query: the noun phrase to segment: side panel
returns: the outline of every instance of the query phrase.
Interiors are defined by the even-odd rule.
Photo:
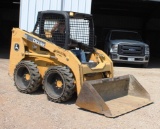
[[[16,31],[16,29],[13,29],[12,32],[12,38],[10,52],[10,56],[9,71],[9,75],[10,75],[12,76],[14,72],[14,70],[17,64],[25,57],[24,52],[25,52],[24,43],[22,39],[24,33],[20,32],[21,31]]]
[[[80,62],[78,59],[72,52],[59,47],[52,43],[42,39],[36,36],[31,33],[29,33],[18,28],[14,28],[13,31],[12,35],[12,39],[10,55],[9,74],[12,76],[14,74],[14,70],[17,64],[22,60],[30,60],[36,63],[38,67],[38,68],[42,78],[43,78],[44,75],[46,70],[51,66],[59,65],[64,66],[68,66],[72,71],[75,77],[78,93],[80,92],[81,84]]]

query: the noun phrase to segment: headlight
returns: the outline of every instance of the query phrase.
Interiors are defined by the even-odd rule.
[[[145,54],[148,55],[149,55],[149,46],[147,44],[145,47]]]
[[[118,44],[114,45],[112,45],[110,52],[117,52],[118,50]]]

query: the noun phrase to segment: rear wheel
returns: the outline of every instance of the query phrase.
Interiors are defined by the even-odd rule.
[[[21,92],[26,93],[31,93],[37,90],[40,85],[40,81],[41,81],[39,72],[37,66],[37,65],[30,61],[21,61],[16,67],[14,71],[14,80],[16,88]]]
[[[44,77],[43,83],[45,92],[46,92],[48,99],[54,102],[64,102],[71,98],[73,94],[75,91],[75,87],[73,74],[71,72],[69,68],[61,66],[53,66],[55,67],[50,67],[46,72],[45,76]]]

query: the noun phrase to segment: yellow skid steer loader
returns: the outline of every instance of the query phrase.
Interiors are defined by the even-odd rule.
[[[12,39],[10,55],[9,73],[14,76],[15,87],[21,92],[26,93],[31,93],[37,90],[41,86],[42,86],[49,100],[56,102],[64,102],[71,98],[74,92],[77,92],[78,97],[76,103],[79,107],[102,114],[108,117],[115,117],[152,103],[149,95],[147,92],[132,75],[127,75],[113,78],[113,64],[109,57],[101,50],[94,48],[95,42],[96,44],[94,33],[94,27],[91,15],[72,12],[56,11],[42,11],[38,13],[37,21],[32,33],[17,28],[13,28],[12,33]]]

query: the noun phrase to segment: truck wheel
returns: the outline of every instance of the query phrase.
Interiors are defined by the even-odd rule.
[[[47,70],[43,80],[43,82],[45,93],[46,93],[49,100],[55,102],[64,102],[71,98],[73,94],[75,91],[75,87],[73,74],[71,72],[69,68],[61,66],[55,66],[51,67]]]
[[[31,93],[37,90],[40,85],[41,79],[40,80],[40,75],[38,70],[37,65],[30,61],[21,61],[16,67],[14,71],[14,79],[15,85],[18,90],[23,93]]]

